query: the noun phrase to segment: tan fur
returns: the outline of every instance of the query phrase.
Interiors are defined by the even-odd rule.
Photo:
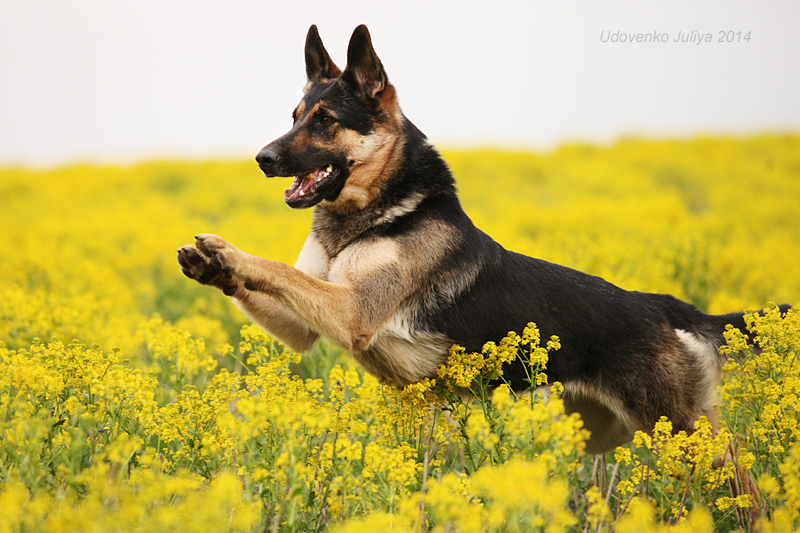
[[[407,322],[402,315],[408,313],[398,313],[376,334],[370,348],[353,354],[354,358],[373,375],[390,375],[393,383],[400,385],[407,385],[435,375],[439,364],[443,362],[452,343],[444,337],[427,334],[422,334],[410,331]]]
[[[307,322],[303,320],[295,313],[282,304],[274,297],[264,293],[244,289],[236,291],[234,298],[238,306],[257,324],[268,331],[275,337],[297,352],[307,352],[312,348],[319,336]],[[329,260],[322,246],[312,233],[306,240],[294,268],[323,280],[327,279]]]
[[[336,137],[336,144],[344,148],[354,162],[346,183],[338,197],[332,202],[326,200],[321,203],[340,213],[351,213],[365,209],[380,195],[381,189],[398,170],[403,158],[404,140],[395,132],[379,128],[367,136],[362,136],[351,130],[341,130]]]
[[[653,428],[642,428],[631,416],[621,399],[612,396],[603,388],[584,382],[570,382],[564,384],[563,398],[568,412],[580,412],[585,426],[592,433],[587,444],[587,453],[593,453],[608,450],[630,441],[635,431],[641,429],[648,431]]]
[[[308,352],[320,336],[303,320],[299,318],[297,314],[288,309],[274,297],[260,292],[245,290],[240,290],[234,295],[234,299],[238,306],[257,324],[266,329],[276,338],[297,352]]]
[[[388,265],[400,265],[399,247],[394,239],[383,238],[367,245],[353,246],[346,248],[335,260],[331,265],[326,278],[334,283],[340,283],[344,284],[353,282],[373,271]]]
[[[412,270],[412,277],[418,281],[435,275],[439,280],[438,292],[447,296],[452,299],[473,284],[479,273],[481,265],[474,263],[461,269],[456,273],[448,275],[439,268],[442,259],[450,250],[461,245],[461,234],[451,225],[445,222],[431,219],[422,223],[419,231],[406,236],[402,241],[402,256]],[[431,305],[431,302],[422,301],[422,305]]]

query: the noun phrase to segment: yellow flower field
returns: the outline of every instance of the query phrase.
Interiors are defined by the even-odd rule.
[[[210,162],[152,162],[131,166],[72,166],[54,170],[0,169],[0,480],[0,531],[350,531],[687,531],[749,529],[784,531],[800,530],[800,313],[753,315],[748,322],[762,353],[754,356],[740,331],[727,332],[729,361],[720,390],[720,433],[700,419],[693,434],[672,434],[668,419],[605,457],[583,455],[586,433],[578,416],[565,414],[558,382],[548,402],[535,392],[518,397],[506,387],[486,389],[502,362],[521,353],[528,359],[535,382],[547,383],[547,362],[559,349],[558,339],[540,339],[534,324],[471,355],[456,347],[437,378],[399,390],[374,381],[336,347],[324,341],[304,357],[289,351],[247,321],[224,295],[181,276],[174,252],[200,232],[217,233],[248,252],[292,263],[311,225],[310,211],[291,211],[282,203],[286,180],[265,180],[251,160]],[[567,145],[549,153],[491,150],[448,151],[444,154],[456,176],[463,203],[477,225],[508,248],[598,275],[629,289],[671,293],[713,313],[759,309],[773,302],[800,304],[800,136],[774,135],[743,139],[625,140],[611,146]],[[477,399],[468,400],[454,391],[468,385]]]

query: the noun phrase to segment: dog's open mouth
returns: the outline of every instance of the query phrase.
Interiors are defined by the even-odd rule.
[[[337,173],[336,168],[330,164],[324,167],[320,167],[302,176],[295,176],[292,184],[284,193],[285,202],[291,207],[309,207],[321,201],[324,194],[325,185],[330,182]]]

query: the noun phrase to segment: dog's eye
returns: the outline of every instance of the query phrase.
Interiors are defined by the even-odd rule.
[[[326,125],[330,124],[332,122],[332,118],[330,116],[326,115],[322,115],[320,118],[320,120],[321,124]]]

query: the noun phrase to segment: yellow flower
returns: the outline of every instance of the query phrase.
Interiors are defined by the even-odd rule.
[[[617,447],[614,454],[615,461],[623,465],[629,465],[632,459],[631,452],[630,448]]]

